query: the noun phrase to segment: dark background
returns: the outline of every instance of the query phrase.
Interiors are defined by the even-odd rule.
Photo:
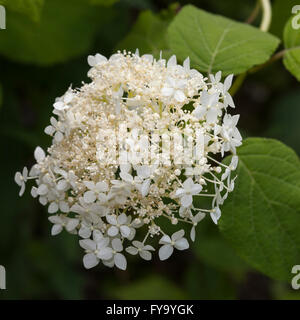
[[[99,15],[91,43],[84,52],[76,53],[65,61],[47,66],[39,66],[34,63],[21,63],[14,55],[21,48],[11,38],[11,43],[1,41],[4,33],[9,31],[9,12],[7,18],[7,31],[0,29],[0,54],[0,79],[1,89],[0,126],[1,173],[0,182],[0,263],[7,269],[7,290],[0,292],[0,299],[140,299],[299,299],[300,292],[290,290],[290,284],[273,280],[256,271],[241,261],[221,236],[212,221],[207,218],[198,226],[196,242],[192,250],[178,252],[165,262],[160,262],[156,256],[152,262],[146,262],[136,257],[129,258],[129,269],[125,272],[100,266],[88,271],[82,265],[83,250],[78,246],[78,238],[64,232],[54,238],[49,235],[51,226],[48,221],[46,209],[30,196],[30,187],[22,198],[18,197],[19,188],[13,181],[15,172],[33,164],[33,152],[36,145],[47,147],[52,140],[42,132],[48,124],[55,97],[62,95],[71,83],[75,87],[88,80],[86,74],[89,68],[86,61],[87,55],[98,52],[107,56],[113,53],[117,45],[127,34],[136,20],[140,11],[150,9],[155,12],[168,8],[172,1],[136,0],[122,0],[109,8],[94,7],[94,14]],[[248,77],[234,98],[236,106],[235,112],[241,114],[240,127],[243,136],[263,136],[277,138],[300,152],[299,127],[300,111],[299,107],[300,95],[299,83],[283,67],[281,62],[277,62]],[[192,3],[205,10],[245,22],[255,5],[255,1],[221,0],[180,1],[180,5]],[[274,19],[271,28],[272,33],[282,36],[283,23],[290,13],[274,8]],[[86,39],[85,31],[74,25],[74,41],[80,43]],[[62,29],[49,32],[48,40],[54,44]],[[56,13],[59,20],[67,8],[72,5],[72,0],[61,1],[66,6]],[[12,51],[11,56],[7,51],[8,46]],[[24,46],[32,45],[24,41]],[[39,22],[34,27],[39,29]]]

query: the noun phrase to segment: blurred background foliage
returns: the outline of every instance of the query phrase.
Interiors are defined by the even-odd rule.
[[[108,56],[118,49],[139,47],[142,52],[151,52],[157,55],[163,47],[165,56],[171,55],[165,37],[167,26],[183,5],[191,3],[202,9],[243,22],[247,20],[256,4],[255,0],[208,0],[171,2],[166,0],[0,0],[7,10],[7,30],[0,30],[0,140],[1,160],[0,262],[7,269],[7,290],[0,292],[1,299],[212,299],[300,299],[300,292],[290,290],[290,284],[273,280],[254,270],[242,261],[222,237],[210,219],[206,219],[198,226],[196,242],[191,250],[177,253],[164,263],[155,258],[151,263],[130,256],[128,271],[97,267],[88,271],[83,268],[82,261],[83,253],[74,237],[64,232],[55,238],[50,236],[50,224],[47,219],[47,211],[27,192],[23,198],[18,199],[18,188],[13,181],[14,173],[25,165],[30,166],[33,162],[33,151],[36,145],[47,147],[51,139],[42,132],[48,124],[55,98],[62,95],[71,83],[75,87],[88,80],[86,76],[88,69],[86,56],[98,52]],[[263,136],[277,138],[293,148],[300,154],[300,140],[299,111],[300,92],[299,83],[281,66],[282,62],[277,62],[247,78],[235,97],[237,113],[241,113],[240,128],[244,137]],[[270,31],[280,38],[295,1],[275,0],[273,4],[273,19]],[[252,23],[258,26],[259,16]]]

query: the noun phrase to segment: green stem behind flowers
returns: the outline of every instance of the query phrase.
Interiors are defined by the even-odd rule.
[[[270,0],[259,0],[256,5],[253,11],[247,21],[249,23],[253,22],[258,13],[260,8],[262,9],[262,19],[259,27],[261,31],[267,32],[270,26],[272,17],[272,11],[271,7]],[[284,53],[278,52],[265,63],[261,65],[255,67],[237,76],[237,77],[232,86],[230,90],[230,93],[233,97],[236,93],[241,87],[248,73],[253,73],[257,71],[282,57]]]

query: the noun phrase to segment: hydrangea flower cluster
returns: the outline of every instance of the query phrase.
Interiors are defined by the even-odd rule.
[[[171,235],[162,228],[161,219],[166,219],[173,225],[184,223],[190,227],[190,238],[194,242],[197,225],[208,213],[215,224],[221,216],[220,206],[234,187],[232,173],[237,167],[236,147],[241,145],[242,138],[236,126],[240,115],[231,116],[227,111],[229,107],[234,108],[234,103],[228,91],[232,81],[232,74],[221,83],[221,72],[207,78],[191,67],[188,58],[179,66],[174,55],[167,61],[161,58],[156,61],[151,54],[141,56],[137,53],[118,52],[108,59],[100,54],[88,57],[88,62],[91,67],[88,74],[92,81],[77,89],[69,88],[63,96],[56,99],[50,124],[44,131],[54,139],[46,152],[38,146],[34,153],[36,162],[28,173],[27,167],[15,174],[15,181],[21,187],[20,196],[24,193],[26,180],[35,180],[36,185],[32,187],[31,194],[43,205],[48,207],[49,219],[53,225],[51,233],[57,236],[63,229],[80,237],[79,244],[84,250],[83,264],[87,268],[92,268],[101,262],[106,266],[125,270],[127,266],[125,254],[138,255],[145,260],[151,260],[155,249],[155,237],[159,237],[159,259],[168,259],[175,249],[183,250],[189,247],[184,230],[180,229]],[[221,161],[227,151],[233,154],[230,165],[225,165]]]

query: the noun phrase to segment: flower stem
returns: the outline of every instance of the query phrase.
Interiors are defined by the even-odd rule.
[[[268,31],[271,23],[272,14],[271,3],[270,5],[270,0],[260,0],[259,3],[262,9],[262,18],[260,26],[260,30],[266,32]],[[254,73],[249,70],[239,75],[234,82],[230,90],[230,93],[233,97],[242,85],[248,73]],[[256,69],[260,70],[259,69],[264,67],[265,65],[273,62],[272,58],[278,54],[275,54],[271,59],[264,64],[258,66],[252,69],[258,68]],[[251,15],[248,20],[250,19],[250,18],[254,20],[256,18],[251,18],[252,14],[258,9],[255,7]],[[277,58],[275,58],[276,62]],[[281,58],[282,56],[278,57]]]
[[[260,25],[260,29],[265,32],[269,30],[270,24],[271,24],[272,12],[270,1],[271,0],[260,0],[261,5],[262,9],[262,13],[263,15],[262,20]]]
[[[288,50],[289,49],[286,49],[282,50],[273,55],[268,61],[263,64],[259,65],[254,67],[247,71],[251,74],[256,72],[262,69],[267,66],[268,66],[274,62],[275,62],[283,57],[284,55]]]
[[[257,0],[256,5],[250,15],[245,22],[245,23],[250,24],[252,24],[254,20],[255,20],[258,15],[260,11],[260,0]]]

